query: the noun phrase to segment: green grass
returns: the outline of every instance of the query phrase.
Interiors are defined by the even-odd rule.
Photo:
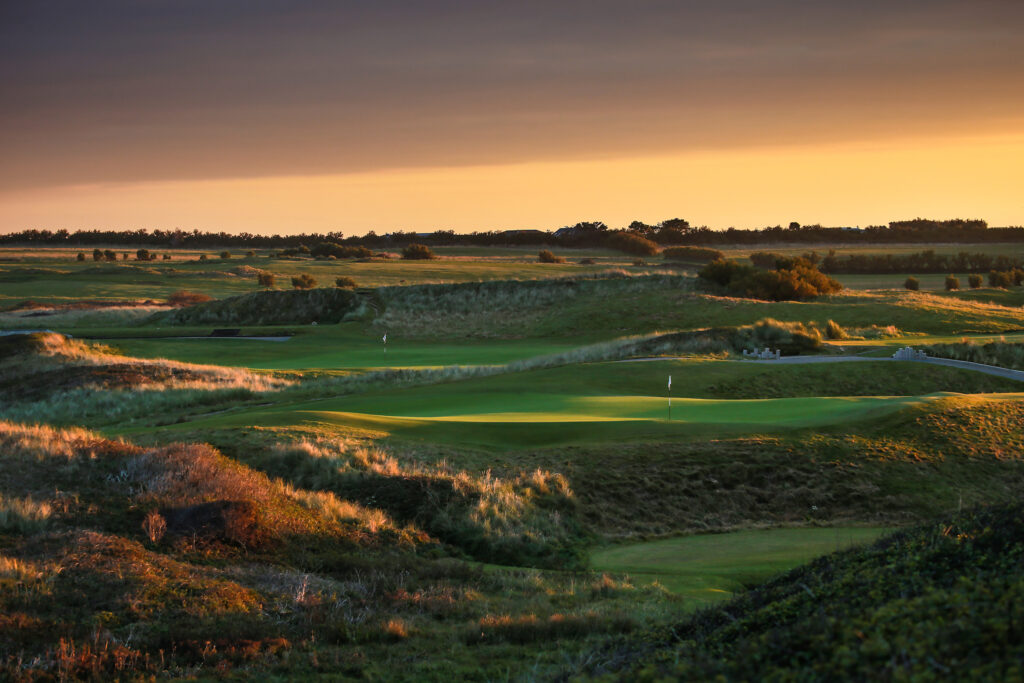
[[[689,598],[710,602],[726,599],[750,586],[819,556],[855,545],[872,541],[892,529],[880,527],[849,527],[817,528],[812,527],[742,531],[671,538],[611,547],[595,551],[590,557],[593,570],[627,573],[640,582],[657,582],[674,592]]]
[[[817,376],[817,386],[838,381],[834,377],[869,372],[865,365],[803,368],[783,367],[770,368],[742,362],[657,361],[634,363],[598,363],[507,374],[403,389],[390,389],[340,397],[230,411],[169,428],[210,429],[251,426],[312,426],[329,429],[357,428],[417,441],[456,443],[503,449],[607,441],[649,440],[779,432],[869,420],[942,397],[927,383],[944,377],[948,388],[960,375],[910,365],[900,368],[905,374],[925,373],[908,386],[922,390],[922,395],[851,396],[824,397],[815,394],[789,398],[734,400],[714,397],[720,383],[728,379],[736,385],[726,391],[743,391],[743,378],[770,383],[773,376],[782,381],[805,372]],[[670,373],[674,376],[673,420],[669,421],[665,383]],[[1010,381],[997,380],[992,384],[1007,390],[1020,389]],[[797,385],[798,392],[813,390]],[[888,366],[873,371],[886,373]]]
[[[228,339],[120,339],[107,342],[127,355],[148,358],[188,359],[189,362],[275,370],[303,370],[320,371],[381,368],[416,368],[458,365],[487,365],[500,364],[569,350],[575,346],[572,342],[559,340],[469,340],[458,343],[404,340],[401,335],[389,334],[387,346],[382,341],[382,336],[358,323],[344,323],[339,325],[300,328],[301,333],[286,342]]]

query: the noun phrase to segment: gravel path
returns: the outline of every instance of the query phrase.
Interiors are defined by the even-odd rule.
[[[884,357],[869,357],[849,355],[842,356],[791,356],[768,360],[734,360],[728,362],[755,363],[767,365],[791,365],[825,363],[854,362],[921,362],[965,369],[1019,381],[1024,381],[1024,371],[965,361],[931,357],[914,361],[898,361],[892,358]],[[619,362],[639,362],[665,360],[679,360],[683,358],[659,357],[629,359]]]

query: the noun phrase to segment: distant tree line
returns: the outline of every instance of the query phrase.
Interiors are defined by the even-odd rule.
[[[822,272],[832,274],[948,273],[952,272],[969,273],[978,273],[1011,271],[1024,267],[1024,260],[1013,256],[961,251],[955,254],[939,254],[932,250],[903,254],[884,253],[880,254],[852,254],[840,256],[831,249],[824,257],[814,251],[802,254],[802,258],[819,267]],[[777,253],[760,251],[752,253],[748,258],[756,265],[763,268],[775,268],[778,262],[787,258]]]
[[[990,228],[984,220],[972,219],[933,220],[920,218],[861,228],[790,224],[747,229],[713,230],[705,226],[693,226],[685,219],[671,218],[652,225],[637,220],[620,229],[613,229],[600,221],[585,221],[553,231],[531,230],[488,231],[457,234],[450,229],[422,233],[397,231],[378,235],[374,230],[360,236],[345,236],[340,232],[261,235],[247,232],[238,233],[173,230],[38,230],[34,229],[0,235],[0,244],[40,244],[58,246],[129,245],[168,248],[210,248],[231,247],[297,249],[325,243],[370,249],[400,248],[414,243],[429,246],[522,246],[609,247],[643,256],[662,245],[735,245],[769,243],[815,244],[906,243],[948,242],[963,243],[1024,241],[1024,226]]]

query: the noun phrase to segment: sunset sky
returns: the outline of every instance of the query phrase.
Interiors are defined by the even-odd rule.
[[[992,225],[1024,224],[1024,6],[1019,0],[651,2],[323,1],[202,0],[38,1],[0,5],[0,232],[34,228],[175,228],[260,232],[552,228],[582,220],[603,220],[615,228],[636,219],[652,222],[677,216],[718,229],[790,222],[861,225],[917,216],[986,218]]]

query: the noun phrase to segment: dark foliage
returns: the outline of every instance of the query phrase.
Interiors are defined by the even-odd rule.
[[[402,259],[409,260],[427,260],[436,258],[431,249],[427,246],[422,244],[415,243],[409,245],[402,250]]]
[[[373,256],[373,252],[369,249],[363,246],[357,246],[345,245],[329,242],[321,242],[313,247],[309,253],[314,257],[328,257],[332,256],[339,259],[364,258],[369,258]]]
[[[728,289],[731,293],[748,297],[774,301],[795,300],[806,300],[841,290],[842,286],[835,280],[819,271],[813,264],[801,258],[791,259],[780,259],[777,263],[778,270],[765,271],[752,266],[724,260],[716,260],[704,267],[698,274],[700,278]]]
[[[640,256],[652,256],[658,253],[658,245],[654,242],[638,235],[627,232],[614,232],[607,236],[606,245],[610,248],[628,254]]]
[[[317,286],[317,280],[306,272],[298,276],[293,276],[291,279],[292,286],[296,289],[311,289]]]
[[[672,260],[702,262],[709,262],[724,258],[724,254],[718,250],[709,248],[688,246],[668,247],[661,252],[664,259]]]
[[[335,281],[335,286],[341,288],[356,288],[358,285],[356,281],[352,278],[348,276],[338,276]]]
[[[948,275],[945,279],[945,290],[950,291],[959,290],[960,286],[959,278],[953,275]]]
[[[538,254],[538,261],[542,263],[563,263],[566,261],[563,257],[555,255],[554,253],[549,250],[543,249]]]
[[[319,288],[321,289],[265,290],[228,298],[151,316],[148,321],[156,324],[173,325],[257,325],[326,323],[331,324],[339,322],[348,314],[356,311],[359,304],[357,297],[351,290],[336,288]]]
[[[919,291],[920,287],[920,283],[918,279],[912,276],[911,276],[906,279],[904,283],[904,287],[908,290],[915,291]]]

